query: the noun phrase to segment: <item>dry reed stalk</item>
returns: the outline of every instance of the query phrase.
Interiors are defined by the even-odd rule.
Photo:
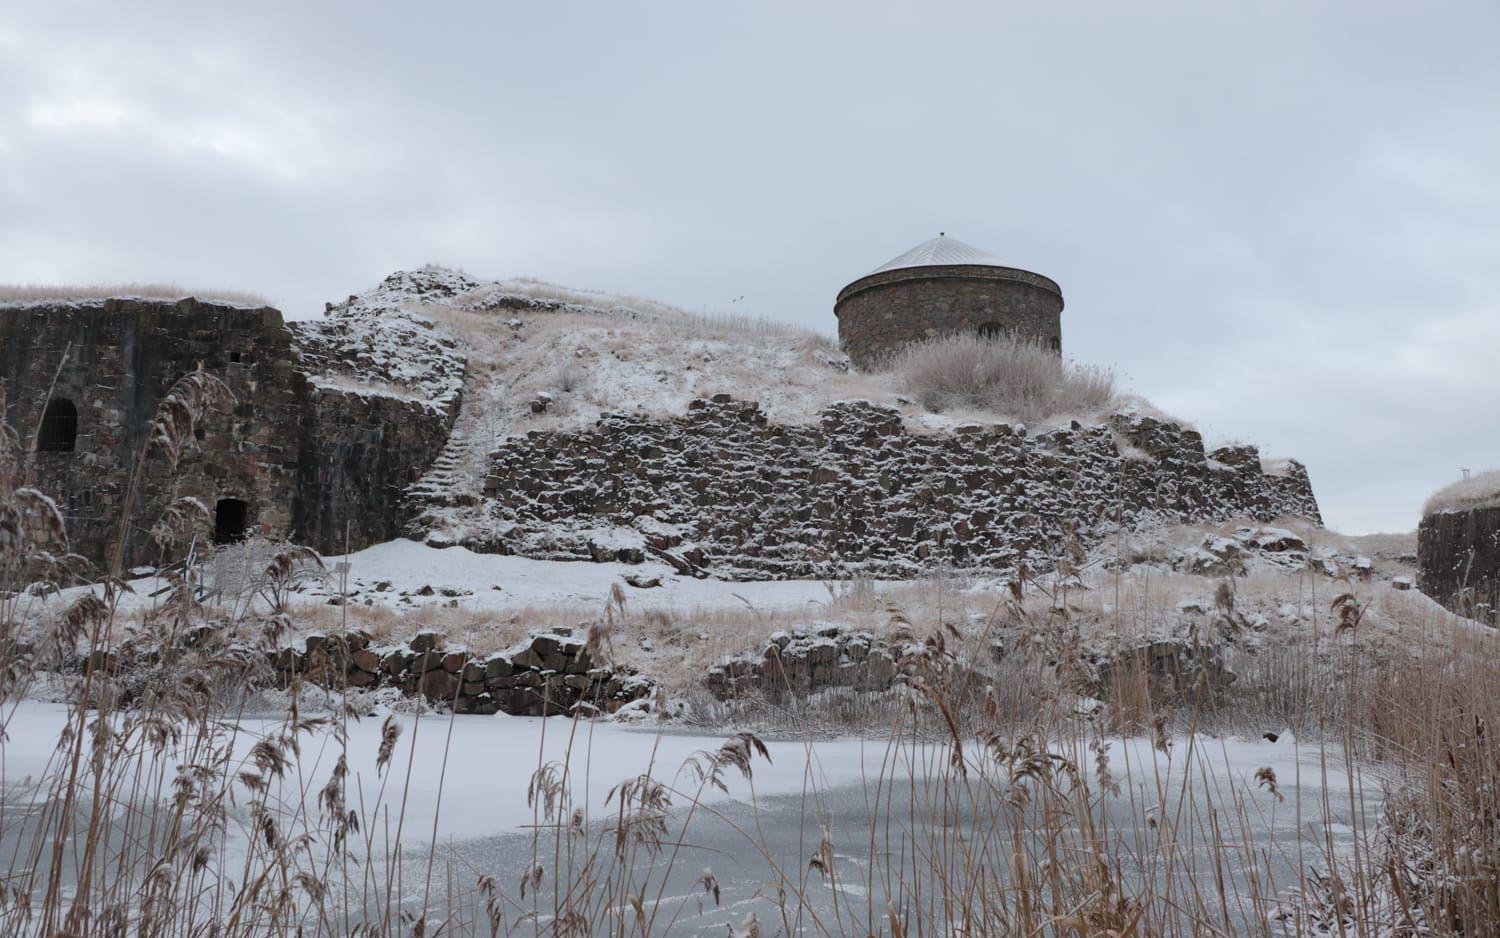
[[[421,909],[404,904],[403,827],[414,746],[399,793],[386,791],[401,725],[387,719],[377,749],[378,791],[350,786],[346,710],[333,719],[302,714],[296,686],[285,719],[252,745],[238,739],[246,696],[226,696],[285,626],[271,620],[250,652],[231,647],[233,622],[193,600],[205,561],[194,559],[188,516],[162,519],[165,548],[188,542],[187,566],[172,578],[172,596],[140,619],[126,639],[156,663],[139,672],[109,664],[114,609],[94,595],[70,604],[33,655],[13,652],[19,580],[36,570],[63,584],[63,566],[39,562],[64,550],[58,515],[16,483],[14,446],[0,446],[0,658],[5,667],[0,732],[42,667],[83,650],[90,660],[54,759],[37,781],[38,809],[19,831],[0,899],[0,926],[22,933],[137,931],[143,934],[442,933],[659,934],[680,927],[693,907],[666,899],[699,817],[728,824],[768,883],[761,895],[783,932],[902,935],[923,933],[1097,935],[1272,933],[1271,912],[1301,932],[1488,935],[1500,924],[1500,748],[1500,665],[1492,636],[1453,629],[1419,649],[1393,651],[1368,643],[1374,605],[1360,587],[1340,591],[1305,642],[1234,659],[1241,679],[1226,690],[1200,683],[1173,699],[1139,663],[1122,669],[1098,712],[1077,709],[1089,676],[1089,640],[1067,586],[1018,580],[1011,599],[976,627],[953,627],[954,597],[940,588],[933,603],[889,614],[889,629],[911,635],[912,692],[852,701],[867,721],[885,720],[886,747],[872,778],[869,823],[851,838],[819,816],[823,792],[808,781],[800,868],[784,866],[763,828],[751,767],[771,754],[758,736],[742,732],[693,760],[669,783],[647,774],[612,791],[608,819],[591,817],[573,793],[572,754],[588,747],[592,725],[573,715],[563,762],[538,768],[531,791],[537,817],[528,872],[515,889],[482,874],[462,889],[454,865],[423,857]],[[1355,807],[1383,802],[1381,822],[1341,848],[1327,824],[1286,851],[1263,843],[1267,817],[1318,806],[1327,817],[1335,787],[1323,778],[1315,806],[1295,780],[1264,768],[1244,791],[1230,788],[1199,728],[1291,727],[1325,772],[1334,764],[1386,766],[1392,791],[1382,797],[1349,772],[1339,794]],[[1176,600],[1171,584],[1115,582],[1112,630],[1126,635]],[[306,798],[292,781],[310,770],[304,743],[332,734],[339,750],[327,782]],[[1221,590],[1216,603],[1223,625],[1198,633],[1198,647],[1239,642],[1242,593]],[[741,825],[705,797],[737,773],[751,789],[752,824]],[[649,627],[616,601],[589,643],[599,649],[624,627]],[[708,871],[692,879],[695,901],[748,902]],[[809,747],[823,717],[814,705],[797,705],[784,720]],[[854,875],[841,863],[841,840],[865,844],[865,869]],[[989,663],[989,638],[999,628],[1019,638],[1000,662]],[[1122,803],[1146,822],[1123,830],[1109,812]],[[854,878],[865,888],[862,902],[843,889]],[[244,852],[236,870],[225,866],[230,848]],[[873,595],[847,599],[854,607],[876,606]],[[759,933],[754,916],[732,933]]]

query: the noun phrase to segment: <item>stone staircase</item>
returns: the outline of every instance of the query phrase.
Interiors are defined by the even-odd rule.
[[[482,467],[475,470],[472,457],[476,447],[475,441],[466,435],[455,432],[424,475],[407,489],[404,496],[405,514],[408,519],[420,520],[423,515],[442,513],[442,509],[464,508],[478,505],[482,499]]]

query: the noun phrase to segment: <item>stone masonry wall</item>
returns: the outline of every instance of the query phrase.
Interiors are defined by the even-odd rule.
[[[1072,530],[1085,546],[1122,524],[1250,516],[1264,521],[1287,513],[1320,519],[1306,472],[1294,462],[1283,475],[1265,473],[1254,447],[1231,447],[1206,453],[1198,433],[1147,417],[1115,417],[1114,427],[1080,427],[1031,436],[1022,427],[972,424],[949,434],[908,434],[897,411],[862,402],[835,404],[824,411],[821,426],[771,426],[756,404],[719,396],[693,402],[686,416],[668,420],[611,414],[585,433],[536,431],[509,440],[493,453],[485,489],[500,532],[472,549],[558,559],[636,559],[653,552],[686,569],[750,578],[828,577],[861,573],[881,577],[907,577],[940,565],[963,568],[1049,567],[1059,557]],[[1117,432],[1145,454],[1126,459],[1116,443]]]
[[[306,428],[298,454],[296,488],[293,508],[295,538],[326,552],[343,552],[346,535],[353,550],[399,537],[406,489],[419,478],[445,446],[453,420],[450,413],[413,400],[314,387],[307,403]]]
[[[299,425],[307,387],[289,359],[281,316],[274,308],[250,309],[186,300],[175,303],[122,299],[72,306],[0,307],[0,381],[7,387],[7,420],[30,450],[49,397],[70,400],[78,410],[76,449],[71,452],[31,452],[31,482],[56,500],[63,512],[74,551],[100,564],[113,551],[123,517],[129,520],[125,565],[155,562],[159,557],[146,532],[175,497],[196,496],[212,511],[218,498],[246,499],[250,524],[280,531],[290,527],[297,456],[296,438],[286,431]],[[177,379],[201,364],[228,386],[238,401],[231,412],[213,415],[202,425],[197,451],[187,453],[175,474],[161,457],[146,461],[133,506],[124,506],[131,471],[143,449],[158,403]]]
[[[287,536],[325,552],[343,551],[348,521],[349,545],[355,549],[396,536],[402,492],[432,461],[445,443],[457,404],[441,407],[400,396],[315,386],[303,372],[303,363],[278,310],[184,301],[110,300],[0,307],[0,381],[6,389],[6,421],[20,434],[29,464],[26,481],[52,497],[62,510],[73,550],[103,567],[113,555],[123,520],[126,525],[125,567],[161,560],[147,532],[175,498],[198,498],[212,512],[220,498],[246,501],[249,526],[271,536]],[[143,464],[133,505],[124,505],[131,475],[142,454],[157,407],[172,385],[200,364],[227,385],[237,401],[229,412],[210,415],[199,428],[197,447],[186,452],[175,473],[154,445]],[[71,452],[34,451],[33,443],[48,399],[67,399],[78,411],[76,446]]]
[[[933,267],[890,271],[865,278],[844,289],[835,305],[841,345],[857,366],[868,368],[910,343],[957,332],[973,331],[991,322],[1014,334],[1039,340],[1060,350],[1063,300],[1057,285],[1047,278],[1026,271],[984,267]]]
[[[1418,560],[1420,589],[1453,611],[1500,627],[1500,506],[1467,510],[1441,511],[1425,516],[1418,527]]]

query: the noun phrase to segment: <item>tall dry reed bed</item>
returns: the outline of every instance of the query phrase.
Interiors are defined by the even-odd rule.
[[[381,725],[372,777],[350,772],[349,729],[358,712],[338,702],[314,715],[294,692],[284,715],[250,739],[243,718],[257,669],[288,623],[280,616],[221,621],[197,602],[202,513],[188,500],[151,524],[172,589],[128,631],[112,602],[129,585],[105,574],[104,589],[73,601],[36,634],[18,634],[27,603],[90,572],[68,551],[59,513],[30,482],[24,445],[6,428],[0,467],[0,734],[20,727],[15,714],[68,661],[83,661],[83,676],[68,687],[65,724],[44,768],[27,781],[7,778],[0,810],[0,925],[9,935],[628,934],[692,933],[700,909],[755,901],[730,933],[891,935],[1494,934],[1500,929],[1500,750],[1495,746],[1500,670],[1491,636],[1459,631],[1406,655],[1371,654],[1360,641],[1361,598],[1340,595],[1306,646],[1261,654],[1228,689],[1204,679],[1168,689],[1146,666],[1122,666],[1093,698],[1066,614],[1033,621],[1018,602],[1002,606],[988,624],[967,632],[912,623],[915,678],[907,690],[847,704],[874,713],[884,730],[883,755],[862,781],[869,814],[860,826],[825,824],[824,793],[809,778],[795,851],[766,833],[753,785],[770,752],[755,734],[737,733],[680,765],[620,780],[602,806],[588,803],[569,758],[529,766],[532,825],[522,875],[505,879],[427,849],[436,829],[413,830],[407,778],[417,732],[452,732],[451,715]],[[1227,784],[1223,753],[1201,730],[1292,727],[1320,775],[1304,784],[1264,767],[1247,790]],[[205,412],[224,403],[210,376],[196,374],[172,392],[142,458],[176,460]],[[711,868],[688,867],[696,832],[709,822],[733,829],[740,863],[758,871],[751,895],[729,894]],[[1025,636],[998,665],[990,660],[990,633],[1001,625]],[[748,783],[752,802],[738,815],[708,794]],[[589,748],[587,725],[576,718],[551,723],[580,751]],[[1267,818],[1295,817],[1293,843],[1266,841]],[[823,728],[808,712],[789,714],[787,727],[812,737]],[[120,644],[143,650],[144,670],[122,672]],[[1342,765],[1385,766],[1384,786]],[[268,582],[297,558],[278,554],[267,561]],[[1347,806],[1351,832],[1335,832],[1335,801]]]

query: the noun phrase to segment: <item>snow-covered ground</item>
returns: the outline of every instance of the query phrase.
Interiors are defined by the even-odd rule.
[[[538,560],[508,555],[475,553],[463,547],[435,548],[407,539],[398,539],[350,554],[325,557],[325,570],[309,576],[292,592],[292,606],[302,612],[345,604],[356,614],[362,609],[401,612],[452,609],[463,615],[511,613],[526,609],[598,611],[622,595],[630,608],[663,610],[683,614],[739,610],[770,612],[822,608],[847,589],[849,584],[811,580],[735,581],[681,575],[663,562],[634,563]],[[123,618],[146,612],[159,605],[170,583],[149,573],[128,581],[132,590],[119,598],[118,611]],[[17,610],[22,621],[33,621],[57,613],[86,592],[101,592],[100,586],[79,586],[48,596],[28,597]],[[216,586],[212,570],[222,568],[235,575],[244,564],[230,551],[212,564],[204,584],[211,590]],[[264,599],[246,595],[238,602],[218,597],[208,599],[212,605],[266,611]],[[882,581],[863,584],[876,594],[909,586],[914,581]],[[659,585],[635,587],[632,582]]]
[[[1011,597],[1011,577],[935,573],[919,580],[735,581],[680,575],[665,563],[550,561],[437,547],[399,538],[349,555],[325,557],[325,570],[307,577],[290,596],[292,634],[350,627],[363,628],[383,642],[402,642],[420,631],[437,631],[480,651],[502,650],[534,629],[584,626],[607,617],[631,663],[648,673],[686,677],[726,655],[758,651],[775,629],[834,626],[882,634],[906,621],[923,630],[947,624],[976,637]],[[1454,615],[1409,585],[1412,568],[1396,559],[1367,559],[1357,545],[1308,524],[1289,528],[1228,523],[1137,532],[1102,545],[1076,575],[1043,577],[1025,588],[1026,605],[1035,616],[1064,599],[1084,639],[1106,645],[1179,637],[1211,618],[1227,563],[1233,563],[1236,607],[1253,630],[1239,639],[1249,647],[1331,638],[1331,597],[1351,589],[1366,609],[1359,639],[1396,648],[1447,642],[1456,631],[1487,632],[1482,626]],[[266,565],[249,545],[223,550],[208,566],[205,600],[215,616],[268,611],[265,599],[234,580]],[[146,613],[164,601],[169,584],[150,575],[134,579],[118,610],[124,622]],[[26,597],[18,610],[23,620],[40,624],[95,587],[76,587],[52,596]]]
[[[632,605],[683,610],[749,607],[766,609],[799,607],[829,601],[830,593],[824,582],[804,580],[733,582],[679,575],[668,564],[652,561],[639,564],[544,561],[513,556],[476,553],[460,546],[438,549],[401,538],[348,556],[351,602],[357,603],[367,599],[399,603],[404,597],[414,603],[444,600],[444,591],[460,590],[459,608],[502,610],[522,606],[573,605],[602,608],[616,588],[624,588]],[[646,588],[629,587],[626,576],[644,582],[659,580],[661,586]],[[431,585],[437,597],[421,596],[423,587]],[[390,583],[390,589],[377,591],[376,585]],[[336,582],[323,588],[337,593]]]
[[[661,416],[680,415],[692,399],[723,391],[759,403],[772,421],[784,423],[815,422],[828,404],[842,400],[871,400],[900,409],[914,430],[943,430],[976,417],[1014,420],[1009,414],[930,414],[904,396],[898,375],[854,371],[828,331],[800,328],[780,321],[732,313],[692,312],[650,299],[566,287],[526,278],[484,279],[440,265],[394,272],[379,284],[330,308],[327,318],[299,321],[296,329],[339,333],[344,356],[388,364],[419,355],[411,348],[411,323],[425,324],[433,337],[448,336],[468,358],[469,431],[491,438],[529,429],[587,425],[602,412],[625,411]],[[1157,414],[1146,401],[1129,396],[1117,402],[1124,408]],[[1063,424],[1081,415],[1058,415],[1052,422]],[[546,409],[532,408],[542,394]]]

